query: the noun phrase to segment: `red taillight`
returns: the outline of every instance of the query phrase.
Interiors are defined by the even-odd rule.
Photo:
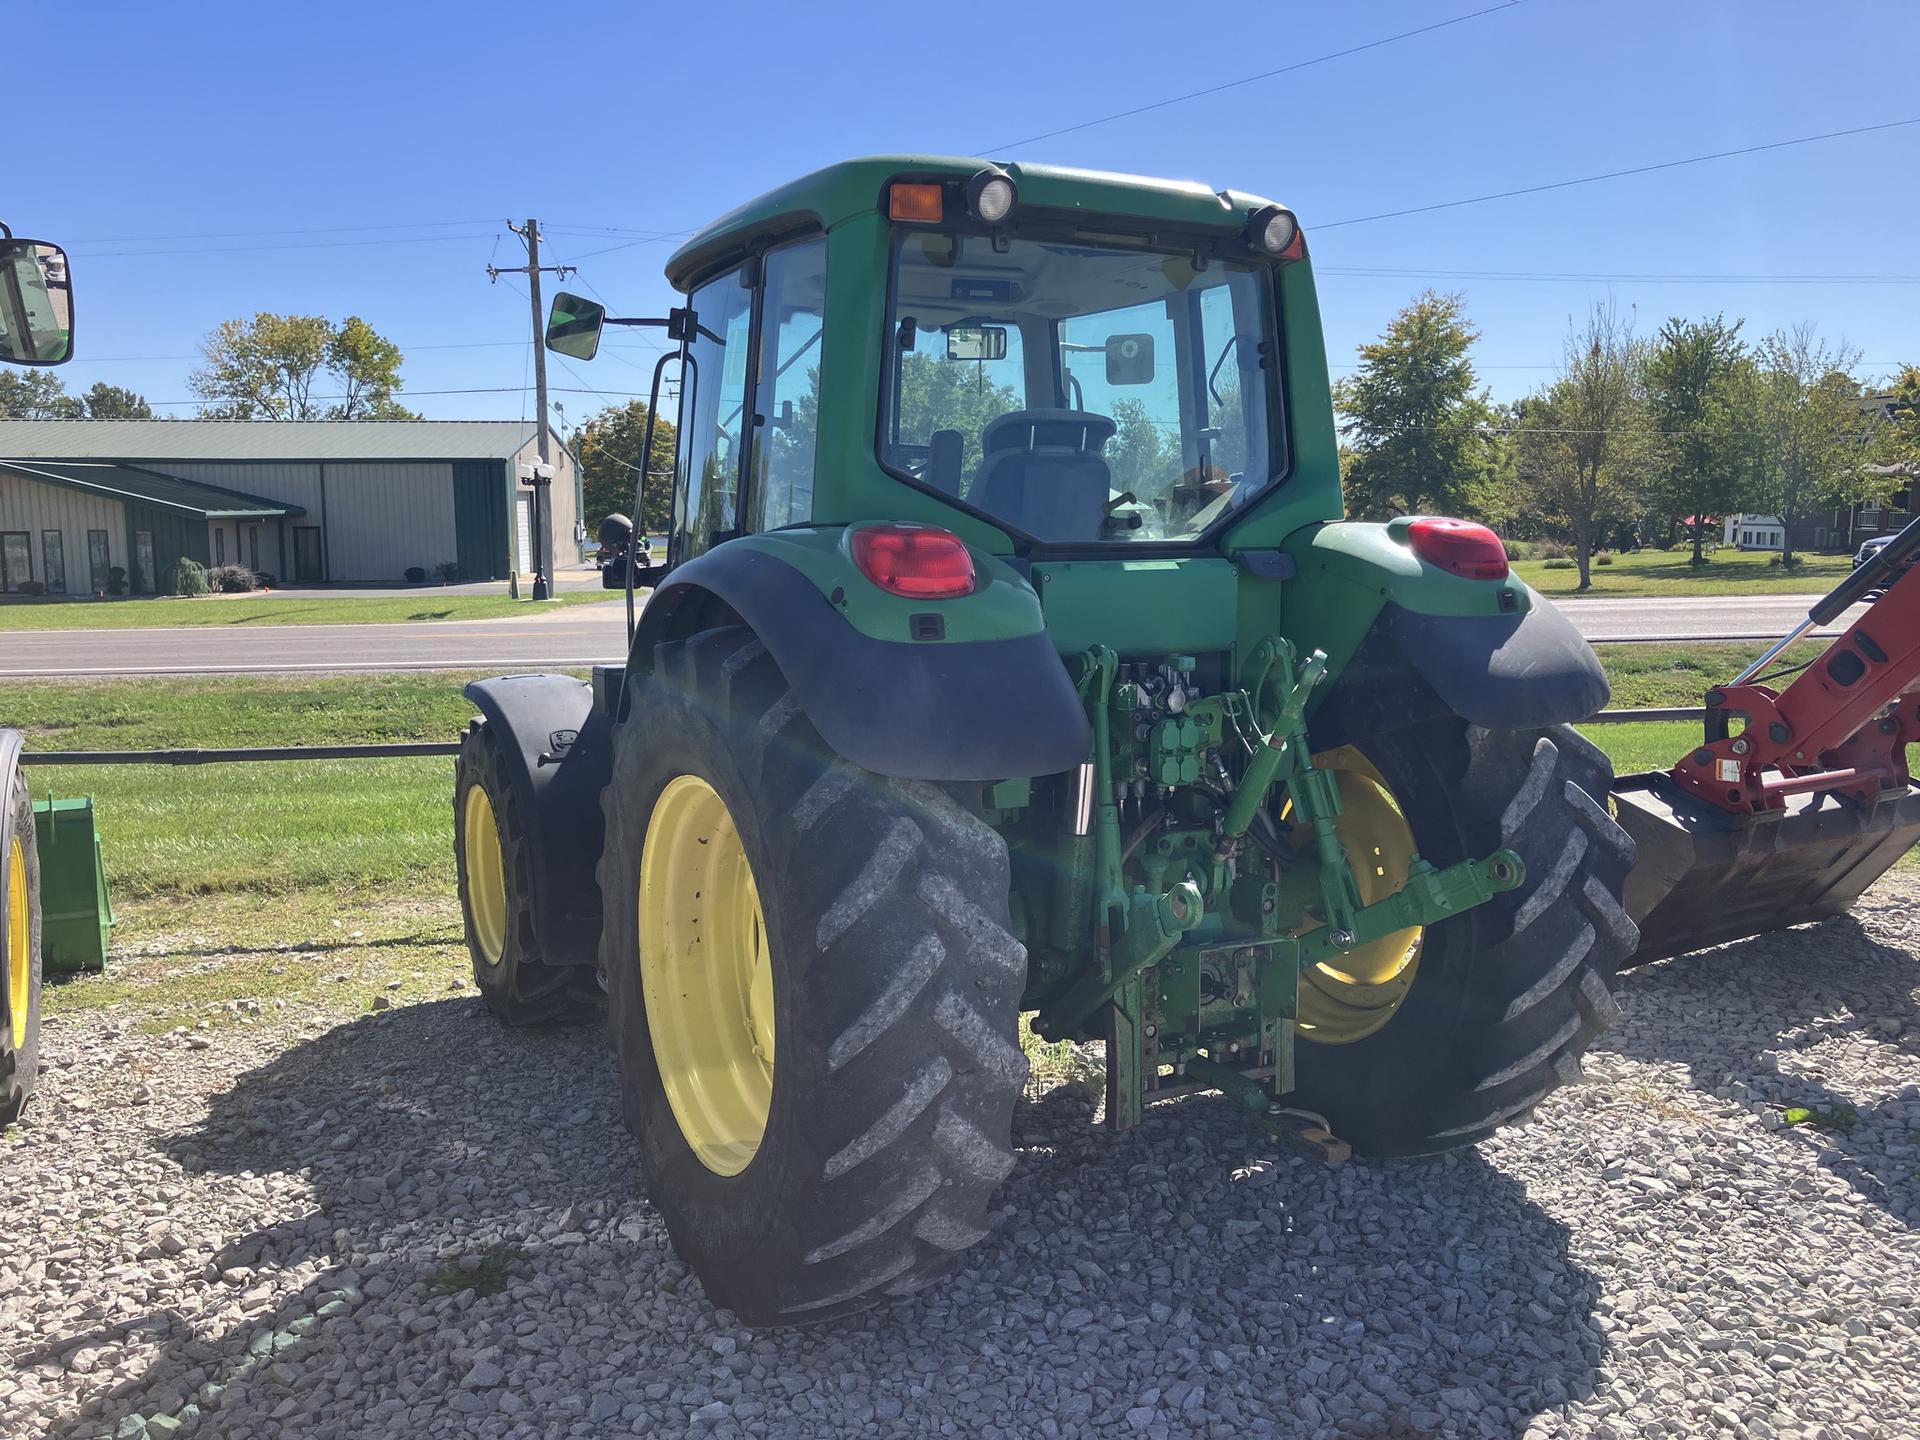
[[[1475,580],[1505,580],[1509,574],[1509,561],[1503,543],[1494,531],[1481,524],[1451,518],[1423,517],[1412,520],[1407,526],[1407,536],[1412,549],[1424,559],[1453,574]]]
[[[948,599],[970,594],[976,585],[972,558],[960,537],[942,528],[914,524],[890,523],[861,528],[851,535],[852,556],[862,573],[883,590],[910,599]]]

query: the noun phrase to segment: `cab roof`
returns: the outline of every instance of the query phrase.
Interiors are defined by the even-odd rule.
[[[876,212],[885,184],[896,179],[964,180],[995,163],[975,157],[892,155],[854,159],[828,166],[774,189],[725,214],[696,233],[667,261],[666,276],[677,289],[689,290],[720,263],[758,243],[803,230],[826,229],[859,214]],[[1214,191],[1201,183],[1043,165],[1009,163],[998,166],[1015,180],[1020,205],[1198,229],[1238,230],[1256,211],[1274,202],[1235,191]]]

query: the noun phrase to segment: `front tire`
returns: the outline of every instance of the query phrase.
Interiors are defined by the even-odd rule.
[[[1540,731],[1496,731],[1446,721],[1365,742],[1359,747],[1379,771],[1409,822],[1421,856],[1440,867],[1505,846],[1519,853],[1527,868],[1522,887],[1427,930],[1413,982],[1388,1021],[1353,1044],[1320,1044],[1303,1034],[1296,1050],[1296,1102],[1321,1113],[1358,1152],[1379,1156],[1426,1155],[1470,1145],[1528,1113],[1554,1089],[1579,1080],[1581,1055],[1619,1014],[1611,990],[1616,968],[1638,947],[1638,932],[1620,902],[1635,846],[1606,810],[1612,772],[1607,756],[1567,725]]]
[[[940,786],[874,776],[829,755],[759,640],[731,626],[659,648],[652,674],[637,678],[630,718],[618,728],[600,881],[606,901],[601,950],[628,1125],[639,1140],[649,1194],[712,1301],[754,1325],[809,1323],[847,1314],[927,1286],[986,1233],[990,1197],[1013,1165],[1010,1118],[1029,1068],[1016,1036],[1027,955],[1008,927],[1009,861],[1003,839]],[[722,931],[763,942],[771,995],[743,998],[734,1024],[756,1032],[752,1047],[729,1046],[727,1027],[702,1018],[712,1007],[706,979]],[[715,1057],[751,1071],[756,1055],[769,1061],[764,1093],[750,1074],[736,1106],[704,1110],[686,1073],[688,1026],[709,1025]],[[764,928],[731,920],[745,902],[717,900],[706,888],[734,862],[680,866],[664,846],[738,849]],[[705,819],[687,820],[688,795],[697,796]],[[676,1008],[695,993],[701,1017]],[[670,941],[660,906],[683,938]]]
[[[0,1129],[17,1120],[34,1092],[37,1079],[39,1028],[43,956],[39,869],[30,793],[17,763],[5,778],[0,811],[0,1011],[0,1106]]]

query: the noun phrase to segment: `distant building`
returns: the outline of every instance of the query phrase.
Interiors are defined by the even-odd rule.
[[[1727,516],[1723,528],[1723,543],[1741,550],[1765,550],[1777,552],[1782,551],[1785,532],[1779,517],[1741,514]]]
[[[520,486],[515,469],[537,458],[537,427],[530,421],[414,421],[0,420],[0,590],[17,592],[36,582],[52,593],[86,593],[106,588],[109,569],[122,568],[131,593],[152,593],[171,564],[183,557],[210,565],[238,563],[287,583],[399,583],[412,566],[429,573],[451,561],[464,579],[497,579],[534,569],[530,490]],[[555,473],[549,495],[555,564],[572,565],[579,560],[580,477],[572,456],[555,437],[550,445]]]

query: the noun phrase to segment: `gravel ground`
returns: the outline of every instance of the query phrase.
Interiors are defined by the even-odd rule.
[[[1894,1436],[1920,1434],[1920,1198],[1915,1165],[1920,1129],[1920,888],[1910,876],[1881,886],[1854,918],[1633,972],[1622,981],[1623,1023],[1589,1060],[1589,1083],[1542,1106],[1537,1123],[1452,1158],[1325,1169],[1283,1156],[1216,1098],[1157,1106],[1142,1130],[1108,1138],[1076,1091],[1055,1091],[1015,1116],[1022,1160],[1004,1190],[997,1228],[958,1278],[914,1300],[826,1329],[753,1334],[708,1305],[639,1193],[633,1149],[616,1124],[614,1071],[600,1030],[511,1035],[487,1020],[469,991],[335,1023],[272,1008],[208,1035],[145,1036],[109,1010],[50,1022],[42,1100],[0,1155],[0,1431],[9,1436],[1004,1435]],[[1786,1106],[1858,1112],[1849,1132],[1785,1123]]]

